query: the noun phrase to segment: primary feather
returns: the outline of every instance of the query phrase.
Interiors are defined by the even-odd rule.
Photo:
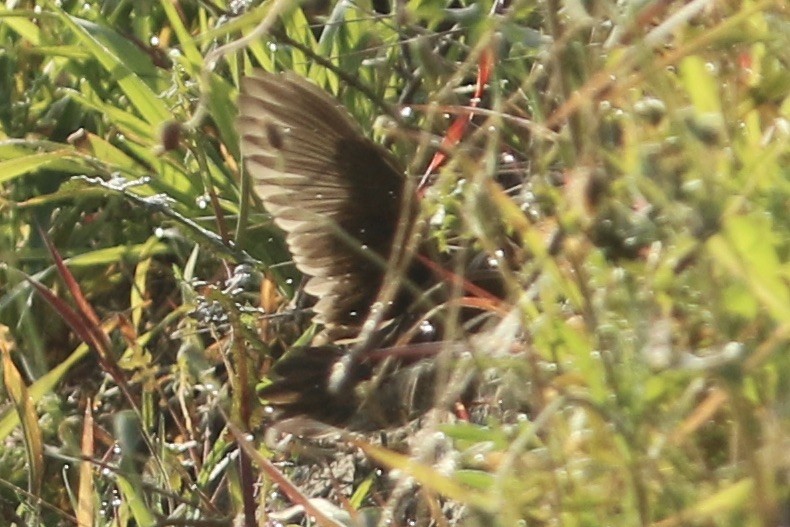
[[[341,105],[316,86],[295,75],[257,72],[242,79],[237,126],[241,136],[242,153],[256,191],[277,225],[285,231],[287,244],[298,269],[308,277],[304,291],[319,298],[314,308],[318,320],[329,326],[355,326],[362,322],[381,288],[386,262],[390,259],[400,220],[404,190],[403,175],[387,151],[367,138]]]

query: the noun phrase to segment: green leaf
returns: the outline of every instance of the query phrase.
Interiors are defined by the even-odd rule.
[[[472,505],[486,511],[494,512],[495,500],[467,489],[454,480],[445,476],[432,467],[422,464],[407,456],[387,449],[357,440],[352,442],[367,455],[391,469],[397,469],[409,475],[427,488],[448,498]]]
[[[297,8],[284,20],[285,32],[294,40],[303,44],[312,50],[316,50],[317,44],[313,35],[310,24],[303,12],[301,8]],[[290,49],[291,68],[298,74],[305,77],[309,77],[310,66],[311,62],[307,55],[298,49]]]
[[[506,449],[508,442],[507,436],[503,433],[501,429],[494,427],[483,426],[463,421],[451,424],[443,425],[440,429],[449,437],[459,441],[464,441],[470,444],[474,444],[488,442],[492,443],[496,449]]]
[[[107,119],[117,126],[119,131],[132,139],[145,142],[150,144],[155,142],[157,138],[157,127],[152,125],[130,112],[108,103],[95,94],[87,82],[83,82],[80,87],[82,91],[78,92],[74,90],[64,90],[72,99],[106,116]]]
[[[790,292],[785,281],[785,270],[776,251],[776,236],[773,231],[771,218],[764,214],[752,214],[741,216],[734,216],[726,219],[723,233],[712,237],[708,243],[709,249],[718,263],[735,278],[744,282],[767,311],[778,321],[790,320]]]
[[[719,95],[719,82],[709,70],[703,58],[697,55],[693,55],[684,58],[680,65],[681,75],[685,89],[691,99],[692,103],[699,114],[705,114],[710,113],[717,114],[721,114],[721,107]]]
[[[55,152],[40,153],[22,156],[10,159],[4,161],[0,161],[0,183],[6,183],[26,174],[46,168],[51,169],[56,169],[68,173],[85,173],[89,168],[69,157],[75,154],[71,148],[64,148],[63,150]]]
[[[29,12],[9,11],[6,6],[0,3],[0,19],[2,23],[11,29],[34,46],[38,46],[41,41],[41,29],[33,22],[29,18],[33,13]]]
[[[495,479],[494,474],[480,470],[459,470],[454,473],[455,479],[467,486],[484,491],[490,490],[493,486]]]
[[[202,56],[196,45],[195,41],[188,30],[184,25],[180,16],[176,9],[176,4],[171,2],[164,2],[160,4],[164,10],[183,52],[184,56],[194,65],[198,67],[202,64],[203,60]]]
[[[75,35],[89,52],[119,85],[132,104],[149,124],[157,126],[169,118],[172,114],[164,103],[142,79],[139,75],[146,75],[153,80],[157,74],[156,68],[148,61],[141,59],[141,51],[133,46],[125,39],[108,28],[71,16],[58,7],[56,11],[64,23]]]
[[[147,507],[145,497],[139,493],[143,489],[119,474],[116,478],[116,483],[120,492],[124,498],[124,502],[129,508],[138,526],[143,527],[152,527],[157,524],[155,516]]]
[[[211,87],[209,97],[209,105],[212,117],[219,131],[223,142],[235,159],[240,159],[239,142],[235,127],[235,119],[237,114],[237,110],[235,102],[237,91],[228,81],[215,74],[210,74],[210,81]]]

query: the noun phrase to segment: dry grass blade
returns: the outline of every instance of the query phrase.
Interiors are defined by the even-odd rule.
[[[11,357],[11,352],[8,339],[9,334],[7,326],[0,325],[0,353],[2,357],[4,386],[8,393],[13,403],[23,429],[29,469],[28,490],[32,496],[38,498],[41,493],[44,475],[43,441],[42,434],[38,421],[39,417],[34,406],[33,402],[28,393],[28,389]]]
[[[80,463],[79,474],[79,485],[78,490],[76,515],[78,527],[91,527],[94,525],[96,509],[95,498],[95,490],[92,459],[94,454],[94,423],[91,402],[89,399],[86,405],[83,424],[81,445],[83,458]]]

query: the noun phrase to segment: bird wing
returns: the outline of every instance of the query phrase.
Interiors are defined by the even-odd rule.
[[[258,71],[242,79],[237,125],[241,138],[242,154],[256,191],[276,224],[285,231],[287,244],[297,268],[308,277],[305,291],[319,299],[314,308],[318,321],[328,325],[355,326],[364,320],[381,287],[386,263],[390,258],[399,223],[404,195],[404,177],[387,150],[366,138],[358,125],[341,105],[325,92],[301,77],[291,74],[272,74]]]

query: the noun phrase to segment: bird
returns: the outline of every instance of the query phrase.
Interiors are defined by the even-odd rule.
[[[371,351],[392,344],[408,325],[423,315],[416,307],[439,280],[424,257],[412,255],[414,247],[425,253],[426,243],[412,242],[420,239],[419,202],[407,188],[405,172],[389,150],[369,139],[345,107],[317,85],[293,73],[272,73],[256,70],[241,79],[237,122],[242,156],[254,190],[275,223],[282,231],[296,268],[305,276],[303,291],[315,298],[314,318],[325,330],[310,345],[291,348],[276,362],[270,374],[272,381],[258,392],[283,417],[304,416],[334,426],[372,430],[405,423],[431,407],[435,370],[430,363],[418,361],[406,368],[390,365],[387,374],[378,377],[372,392],[363,393],[358,386],[376,373],[377,363],[369,359]],[[390,277],[398,285],[383,302],[381,292]],[[370,319],[380,323],[365,335],[363,328]],[[388,277],[394,268],[402,272]]]

